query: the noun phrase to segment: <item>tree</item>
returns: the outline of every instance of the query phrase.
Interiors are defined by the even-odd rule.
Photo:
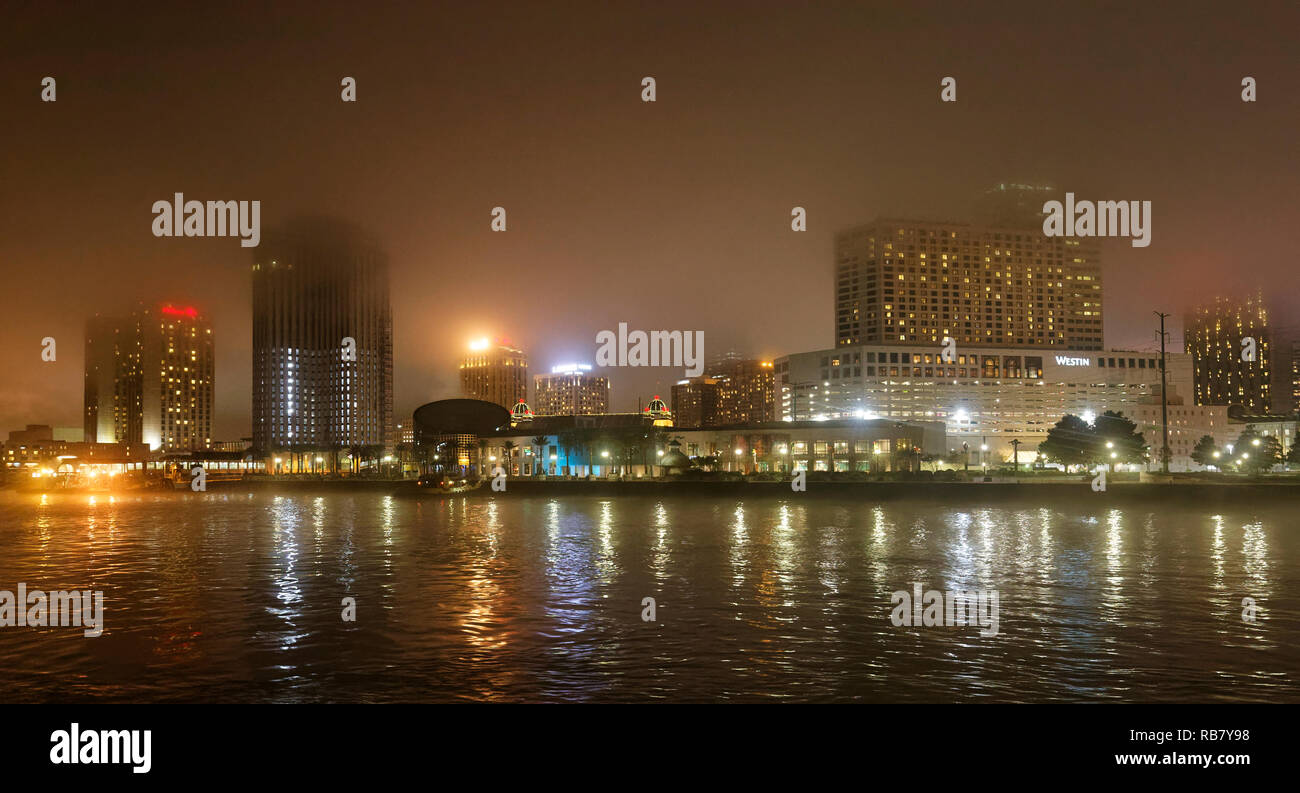
[[[1097,445],[1097,452],[1105,462],[1109,463],[1113,472],[1115,463],[1140,463],[1148,460],[1148,446],[1142,433],[1138,432],[1136,424],[1125,417],[1122,412],[1106,411],[1094,421],[1093,431]]]
[[[1282,451],[1280,442],[1276,436],[1261,435],[1254,426],[1248,424],[1233,446],[1232,456],[1234,464],[1247,473],[1254,474],[1268,470],[1282,461]]]
[[[574,449],[578,448],[580,441],[579,434],[574,430],[567,430],[560,433],[557,437],[557,443],[563,449],[564,455],[564,466],[562,470],[565,475],[576,475],[576,471],[573,464],[572,455]]]
[[[1068,413],[1049,430],[1046,438],[1039,446],[1040,455],[1063,466],[1067,472],[1073,465],[1087,465],[1096,459],[1095,439],[1090,425],[1080,417]]]
[[[1285,459],[1286,463],[1300,465],[1300,437],[1297,437],[1297,439],[1293,444],[1288,453]]]
[[[1216,444],[1213,437],[1209,435],[1204,435],[1199,439],[1190,456],[1194,462],[1204,467],[1214,466],[1218,464],[1216,455],[1222,455]]]
[[[503,469],[510,475],[514,476],[513,461],[514,451],[518,446],[512,441],[507,440],[502,443],[503,456],[504,454]]]
[[[531,442],[535,450],[533,472],[535,476],[540,475],[545,468],[546,462],[544,458],[545,448],[548,440],[548,436],[542,435],[532,437]]]

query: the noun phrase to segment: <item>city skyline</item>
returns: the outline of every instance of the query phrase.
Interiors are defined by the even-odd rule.
[[[1127,8],[1123,27],[1049,8],[988,23],[974,9],[945,9],[948,27],[927,29],[891,9],[809,9],[789,29],[758,13],[699,12],[748,34],[714,44],[693,20],[643,19],[658,35],[590,51],[578,42],[619,36],[629,12],[594,6],[577,29],[538,11],[517,12],[489,30],[454,8],[440,16],[433,33],[381,13],[372,26],[394,44],[378,54],[351,40],[339,9],[320,8],[321,39],[311,45],[255,32],[298,20],[292,11],[271,9],[235,41],[229,24],[187,24],[167,11],[131,27],[105,10],[99,24],[47,25],[11,42],[0,91],[13,119],[0,132],[8,149],[28,153],[12,165],[0,209],[14,230],[0,236],[0,259],[14,263],[9,289],[23,299],[0,317],[0,334],[15,341],[1,350],[0,422],[79,426],[83,366],[75,352],[85,318],[148,298],[199,306],[214,320],[217,362],[215,439],[248,436],[251,426],[249,250],[233,239],[156,238],[150,232],[152,202],[174,195],[260,200],[267,228],[298,214],[326,211],[368,228],[384,243],[392,260],[395,415],[459,390],[454,366],[466,339],[499,334],[522,340],[531,359],[545,364],[590,359],[596,332],[618,326],[704,330],[707,352],[735,347],[763,359],[832,345],[833,234],[880,217],[974,221],[979,197],[993,184],[1024,181],[1091,196],[1152,200],[1152,245],[1102,239],[1106,347],[1156,350],[1152,310],[1172,312],[1172,349],[1181,349],[1181,315],[1206,293],[1265,293],[1283,324],[1295,324],[1297,285],[1288,162],[1296,158],[1290,136],[1300,111],[1284,90],[1297,67],[1262,13],[1224,21]],[[84,38],[91,29],[143,50],[205,52],[200,81],[113,56]],[[623,369],[611,377],[613,410],[629,410],[649,394],[668,394],[680,370]],[[40,103],[36,89],[46,72],[60,78],[58,102]],[[82,206],[94,202],[73,231],[50,206]],[[1248,73],[1260,82],[1259,102],[1239,102],[1240,79]],[[358,80],[358,102],[339,102],[338,81],[347,74]],[[640,80],[649,73],[659,81],[658,102],[640,102]],[[185,122],[138,110],[183,102]],[[39,343],[47,335],[61,342],[58,361],[41,361]],[[939,103],[939,79],[953,74],[959,101]],[[229,151],[228,131],[237,134],[238,167],[207,153]],[[508,232],[490,231],[491,209],[508,209]],[[794,206],[807,208],[808,232],[789,230]],[[1185,58],[1190,41],[1216,57]],[[1078,34],[1065,43],[1051,31],[1067,25]],[[88,112],[102,119],[96,126],[73,123]],[[907,126],[886,122],[891,112],[910,116]],[[967,40],[980,42],[979,54],[961,54]],[[1015,54],[987,56],[1014,40]],[[815,51],[795,42],[824,41]]]

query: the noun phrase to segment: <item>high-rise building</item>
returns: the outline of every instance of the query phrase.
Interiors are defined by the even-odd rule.
[[[1291,342],[1289,375],[1290,385],[1290,391],[1292,396],[1290,412],[1300,414],[1300,341]]]
[[[510,410],[520,401],[527,401],[527,357],[521,350],[514,348],[502,339],[494,343],[484,338],[470,342],[468,352],[460,365],[460,376],[463,396],[495,403]]]
[[[551,415],[559,416],[604,414],[609,412],[610,386],[608,378],[591,375],[591,365],[581,364],[568,364],[553,367],[550,374],[538,374],[534,376],[534,399],[535,413],[542,416]]]
[[[118,370],[118,330],[121,319],[96,315],[87,321],[85,333],[84,417],[84,436],[87,442],[117,442],[123,440],[127,434],[124,408],[120,415],[116,397]],[[122,427],[121,437],[117,430]]]
[[[712,372],[718,383],[718,397],[717,401],[718,421],[717,426],[766,422],[775,420],[774,371],[772,362],[753,359],[729,361],[719,369]]]
[[[717,426],[718,380],[710,377],[700,376],[682,380],[673,385],[671,392],[672,411],[676,427],[697,428]]]
[[[775,389],[773,363],[766,361],[729,357],[712,362],[708,375],[681,380],[673,386],[671,395],[676,427],[715,427],[775,421]]]
[[[1104,346],[1100,246],[1094,238],[1046,237],[1040,228],[978,226],[971,224],[882,219],[838,233],[835,238],[835,345],[886,344],[940,347],[946,337],[963,346],[1047,347],[1074,350],[1101,350]]]
[[[263,454],[292,447],[325,449],[358,446],[393,447],[392,328],[387,255],[373,237],[342,221],[323,218],[300,219],[264,236],[253,263],[253,446]]]
[[[1247,413],[1268,414],[1272,408],[1274,350],[1267,309],[1258,295],[1242,301],[1220,298],[1187,312],[1184,324],[1185,349],[1192,357],[1194,369],[1194,393],[1196,405],[1240,405]]]
[[[87,442],[143,443],[169,452],[211,449],[214,400],[214,358],[211,322],[194,308],[163,305],[154,309],[141,307],[126,318],[94,317],[87,322],[85,353],[85,391],[84,436]]]

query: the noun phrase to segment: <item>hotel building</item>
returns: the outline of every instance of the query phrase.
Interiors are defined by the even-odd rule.
[[[211,449],[214,399],[214,358],[211,322],[194,308],[165,305],[154,308],[141,308],[125,318],[94,317],[86,324],[84,400],[84,437],[87,443],[145,443],[150,449],[177,452]]]
[[[527,358],[524,352],[511,346],[502,339],[494,343],[486,339],[480,339],[470,343],[468,353],[460,365],[460,377],[463,397],[491,402],[510,410],[518,403],[527,400]]]
[[[1194,361],[1194,402],[1199,405],[1237,405],[1252,413],[1268,413],[1273,407],[1272,393],[1275,355],[1267,310],[1259,296],[1242,301],[1218,298],[1187,313],[1184,324],[1185,348]],[[1254,340],[1255,354],[1251,360],[1244,360],[1243,340]]]
[[[592,366],[584,364],[567,364],[553,367],[549,374],[538,374],[534,376],[534,409],[537,414],[563,416],[601,414],[609,412],[610,394],[610,384],[608,378],[591,374]]]
[[[787,421],[830,420],[857,418],[944,422],[948,443],[972,453],[985,445],[997,459],[1010,458],[1012,438],[1022,440],[1021,454],[1033,451],[1049,430],[1066,413],[1089,418],[1110,409],[1128,413],[1143,400],[1160,399],[1159,354],[1146,352],[1049,350],[1026,348],[958,347],[951,362],[942,361],[942,346],[922,349],[909,345],[869,344],[778,357],[775,363],[778,417]],[[1192,381],[1191,356],[1170,353],[1168,378],[1170,394],[1190,393]]]
[[[303,219],[264,236],[252,264],[253,314],[253,444],[264,457],[279,449],[298,447],[325,449],[338,446],[393,446],[392,331],[387,255],[373,238],[339,220]]]
[[[948,336],[962,346],[1040,348],[1087,351],[1104,349],[1100,246],[1091,238],[1046,237],[1039,228],[999,228],[956,223],[882,219],[837,233],[834,243],[834,323],[837,348],[865,344],[938,345]]]

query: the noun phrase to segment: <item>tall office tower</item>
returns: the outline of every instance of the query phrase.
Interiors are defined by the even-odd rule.
[[[609,412],[610,384],[608,378],[591,375],[591,365],[581,364],[567,364],[553,367],[550,374],[538,374],[534,376],[534,395],[533,404],[536,415],[564,416],[603,414]]]
[[[977,223],[990,227],[1041,230],[1045,214],[1042,209],[1045,202],[1059,198],[1061,191],[1051,186],[1010,183],[1000,183],[985,191],[978,197],[975,209],[975,219]]]
[[[717,426],[760,423],[775,420],[775,392],[773,362],[750,359],[726,361],[710,373],[717,381]]]
[[[774,371],[772,362],[731,357],[713,362],[707,376],[689,378],[680,381],[673,386],[671,395],[675,426],[688,428],[715,427],[774,421],[776,413]]]
[[[1196,307],[1187,313],[1184,323],[1185,349],[1193,358],[1195,401],[1197,405],[1236,405],[1253,414],[1266,414],[1272,409],[1271,389],[1274,352],[1267,311],[1259,295],[1242,301],[1217,297],[1212,303]],[[1249,354],[1253,342],[1254,355]]]
[[[469,352],[460,364],[460,373],[463,396],[492,402],[512,410],[518,402],[527,400],[527,358],[523,352],[510,346],[505,340],[499,340],[494,343],[485,338],[473,341],[469,345]]]
[[[1289,372],[1292,414],[1300,414],[1300,341],[1296,341],[1291,344]]]
[[[671,395],[672,410],[675,426],[681,428],[699,428],[717,426],[718,379],[710,377],[700,376],[681,380],[672,386]]]
[[[83,436],[86,442],[112,443],[124,441],[125,437],[118,437],[119,422],[115,396],[117,381],[118,328],[120,319],[97,315],[87,320],[85,332],[85,354]],[[121,422],[124,431],[126,422]]]
[[[392,325],[387,254],[374,238],[350,224],[332,218],[304,218],[263,236],[253,263],[253,443],[262,454],[293,447],[323,449],[357,446],[393,447]]]
[[[88,441],[141,443],[166,451],[193,451],[211,448],[214,401],[214,360],[211,322],[194,308],[163,305],[156,308],[139,308],[126,318],[95,317],[88,321],[86,335],[84,436]]]
[[[838,233],[835,238],[835,312],[836,346],[881,343],[939,347],[947,336],[966,346],[1052,347],[1069,350],[1100,350],[1104,348],[1100,246],[1095,238],[1046,237],[1040,228],[991,227],[956,223],[882,219]]]

